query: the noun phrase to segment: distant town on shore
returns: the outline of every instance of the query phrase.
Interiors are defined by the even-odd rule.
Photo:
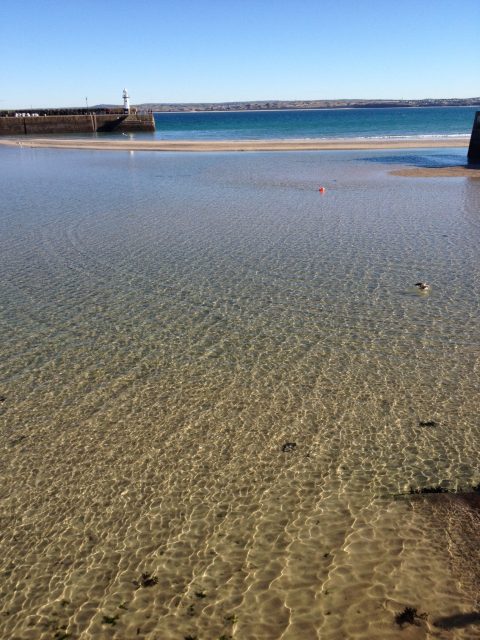
[[[441,107],[464,106],[480,106],[480,97],[466,98],[465,99],[449,98],[410,100],[374,100],[356,99],[322,100],[278,100],[238,102],[204,103],[145,103],[136,105],[139,110],[150,110],[156,112],[192,112],[270,110],[295,109],[325,109],[370,108],[415,107]],[[112,105],[98,105],[102,106],[114,106]]]

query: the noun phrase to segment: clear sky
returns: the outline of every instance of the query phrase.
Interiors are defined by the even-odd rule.
[[[79,106],[103,103],[120,103],[122,87],[127,87],[134,102],[183,102],[288,99],[471,97],[480,95],[480,0],[128,0],[0,0],[0,109],[51,106]]]

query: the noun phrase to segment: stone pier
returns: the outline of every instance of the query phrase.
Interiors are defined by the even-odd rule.
[[[468,160],[469,164],[480,164],[480,111],[477,111],[475,117],[473,125],[469,148],[468,153]]]
[[[7,135],[11,136],[74,133],[119,132],[155,132],[155,125],[153,113],[143,114],[132,113],[128,114],[106,114],[92,113],[84,115],[55,115],[23,116],[19,117],[12,116],[0,117],[0,135]]]

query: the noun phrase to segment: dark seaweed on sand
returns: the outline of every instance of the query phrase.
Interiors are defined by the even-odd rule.
[[[146,588],[147,587],[151,587],[157,584],[158,580],[157,576],[153,576],[150,572],[145,572],[141,574],[140,580],[133,581],[133,583],[137,588],[142,587]]]
[[[403,611],[395,615],[395,622],[401,627],[406,624],[409,624],[419,626],[419,621],[424,619],[428,616],[425,613],[421,614],[417,613],[417,609],[412,607],[406,607]]]
[[[444,488],[440,486],[435,486],[437,487],[426,487],[418,489],[410,488],[410,494],[430,494],[449,493],[448,489]]]

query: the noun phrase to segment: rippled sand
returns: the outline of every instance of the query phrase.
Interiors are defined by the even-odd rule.
[[[464,490],[480,482],[478,409],[480,184],[466,180],[450,181],[448,189],[439,189],[437,180],[419,181],[389,176],[388,157],[357,154],[158,155],[3,149],[2,156],[0,239],[1,284],[0,493],[0,637],[16,639],[213,639],[471,639],[479,637],[478,509],[472,499],[408,493],[432,485]],[[397,625],[394,618],[408,606],[417,609],[416,624]],[[431,282],[431,292],[421,294],[411,285],[420,279]]]

